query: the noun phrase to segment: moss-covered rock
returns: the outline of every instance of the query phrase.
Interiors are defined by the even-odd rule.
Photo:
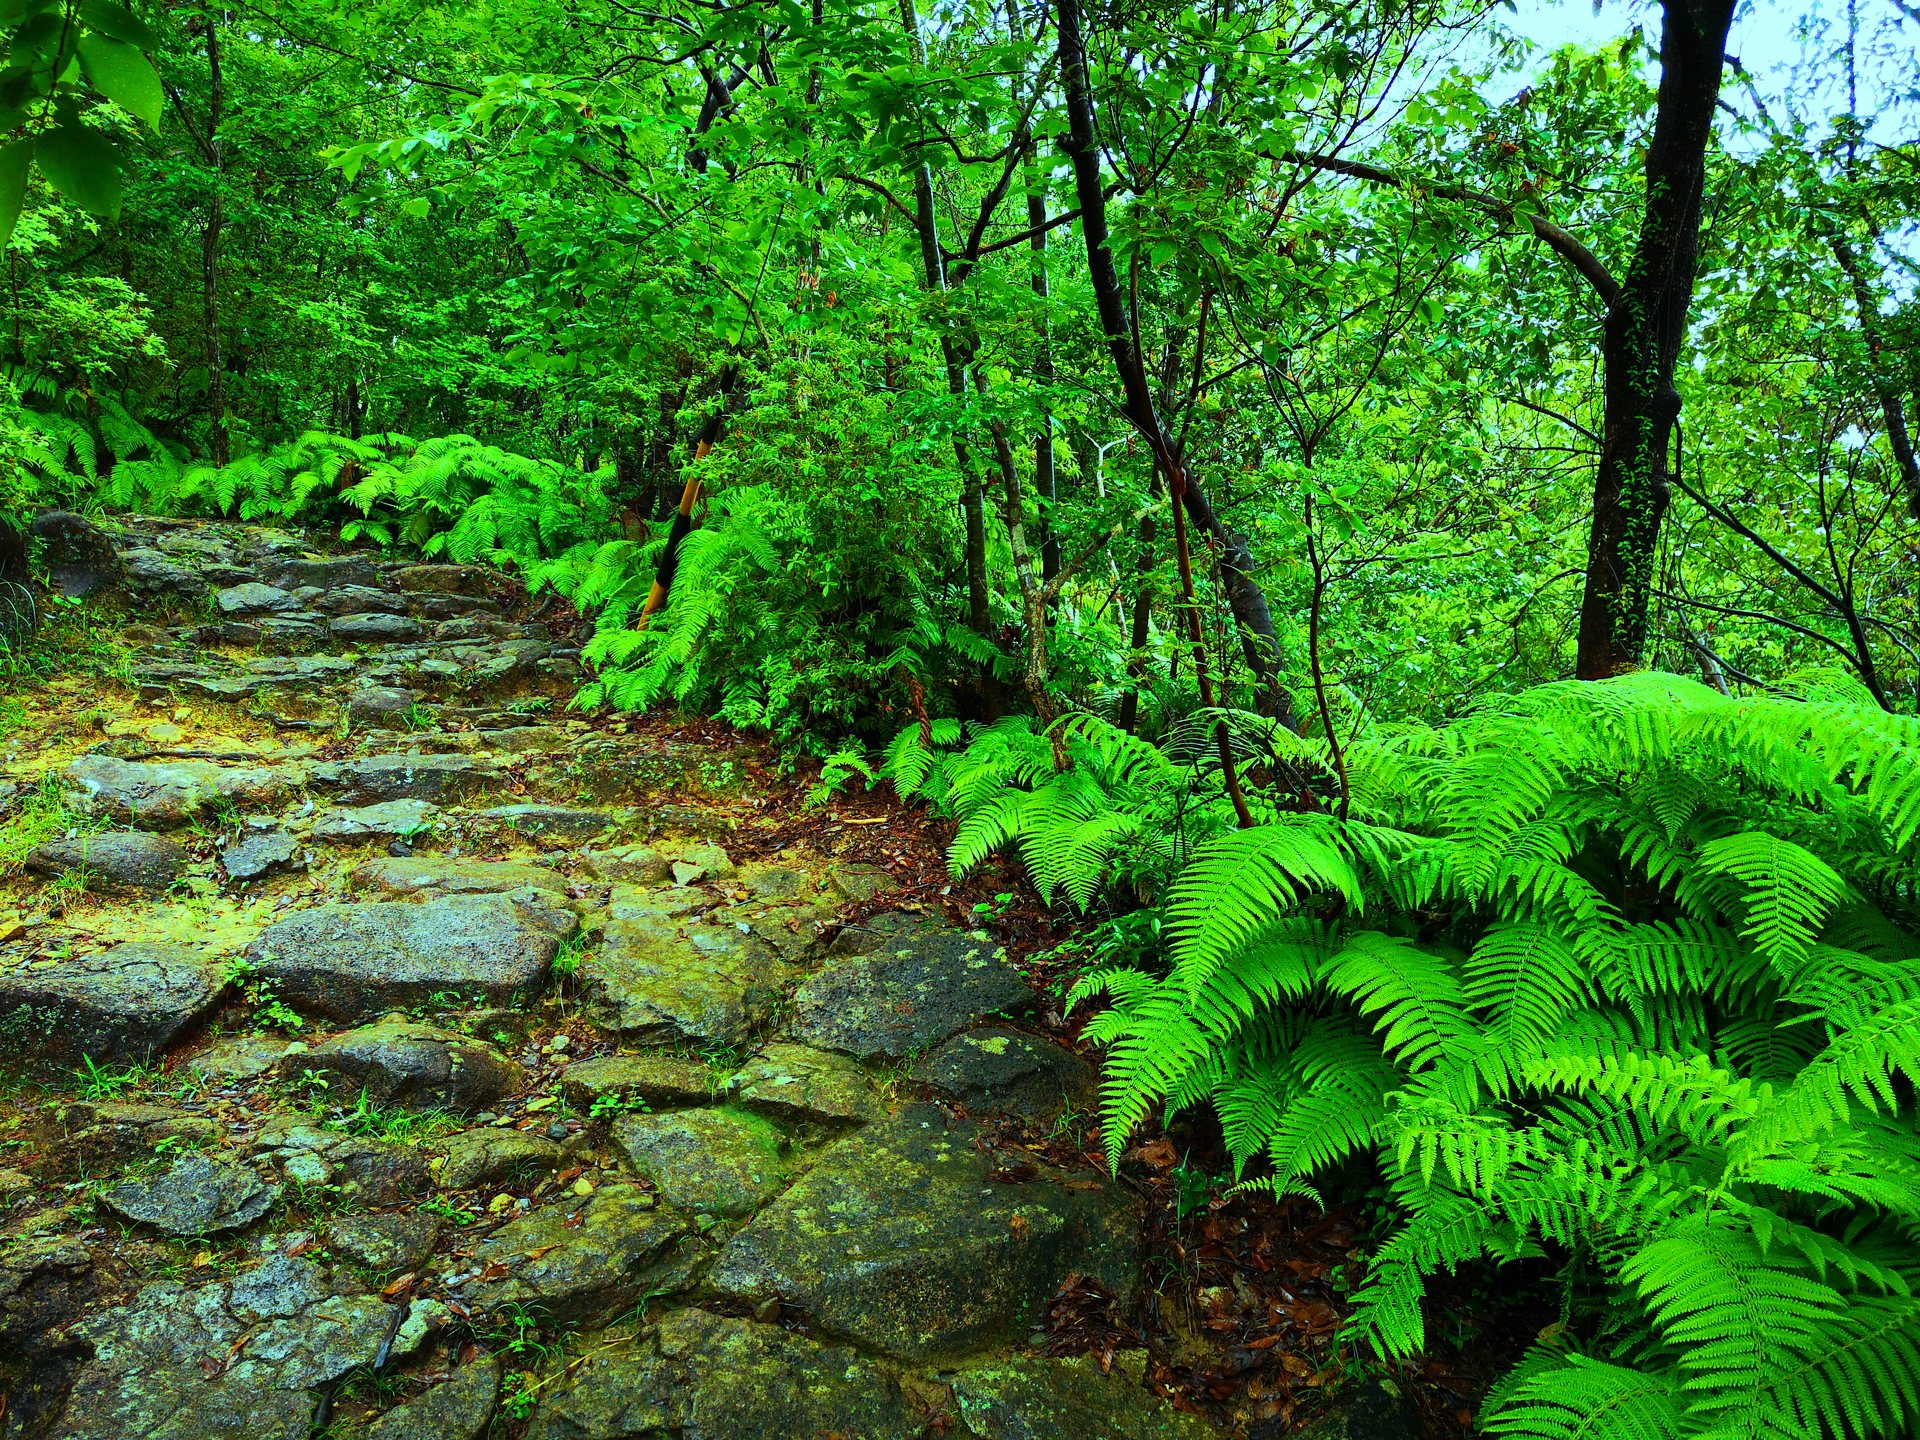
[[[883,1353],[913,1359],[960,1357],[1001,1345],[1026,1332],[1068,1274],[1085,1274],[1124,1296],[1132,1292],[1137,1265],[1138,1218],[1124,1191],[1090,1174],[1061,1174],[1020,1160],[1003,1166],[975,1143],[981,1133],[970,1125],[954,1124],[935,1106],[920,1105],[858,1131],[826,1150],[814,1167],[727,1243],[709,1280],[720,1295],[757,1305],[773,1299],[803,1307],[823,1329]]]
[[[985,1440],[1208,1440],[1216,1431],[1199,1417],[1179,1412],[1144,1387],[1143,1351],[1119,1357],[1105,1372],[1089,1357],[1057,1358],[1025,1355],[959,1372],[948,1379],[962,1433]]]
[[[730,1109],[623,1115],[614,1122],[613,1139],[638,1174],[652,1182],[663,1199],[680,1209],[732,1217],[749,1214],[779,1191],[790,1176],[789,1145],[781,1131],[764,1118]]]

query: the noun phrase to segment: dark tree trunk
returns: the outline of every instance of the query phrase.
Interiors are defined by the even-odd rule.
[[[1695,282],[1707,156],[1734,0],[1665,0],[1657,115],[1647,156],[1645,211],[1632,262],[1606,318],[1603,353],[1605,401],[1601,456],[1596,479],[1577,651],[1577,674],[1584,679],[1602,679],[1639,666],[1644,655],[1659,531],[1670,501],[1668,458],[1681,401],[1674,382]]]
[[[1057,0],[1060,68],[1066,95],[1069,127],[1060,144],[1073,168],[1082,232],[1101,326],[1122,386],[1126,416],[1149,446],[1170,487],[1169,496],[1193,524],[1219,547],[1222,580],[1256,690],[1256,709],[1292,728],[1295,724],[1293,701],[1282,683],[1279,646],[1267,598],[1254,575],[1255,561],[1244,538],[1224,525],[1190,471],[1186,459],[1160,419],[1130,324],[1126,300],[1108,244],[1109,234],[1088,63],[1081,28],[1079,0]]]
[[[1886,345],[1879,326],[1879,300],[1868,281],[1860,261],[1845,235],[1835,228],[1829,235],[1829,243],[1853,290],[1863,336],[1868,345],[1872,387],[1881,408],[1888,439],[1912,515],[1920,520],[1920,459],[1916,455],[1900,389],[1887,370]]]

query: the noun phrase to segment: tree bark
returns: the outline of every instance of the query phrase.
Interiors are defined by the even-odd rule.
[[[1657,113],[1646,161],[1645,211],[1630,267],[1606,316],[1603,351],[1605,410],[1589,537],[1589,553],[1577,648],[1576,672],[1582,679],[1600,679],[1639,667],[1644,656],[1659,532],[1670,501],[1668,454],[1681,402],[1674,381],[1695,283],[1707,153],[1720,87],[1734,0],[1665,0]]]
[[[1294,728],[1293,700],[1282,684],[1279,646],[1267,598],[1254,575],[1255,562],[1245,539],[1222,523],[1157,412],[1128,317],[1125,296],[1109,246],[1109,232],[1087,57],[1081,30],[1079,0],[1058,0],[1056,8],[1060,68],[1065,88],[1069,127],[1060,144],[1073,169],[1084,243],[1101,327],[1122,386],[1125,414],[1148,445],[1169,484],[1172,503],[1219,546],[1224,587],[1255,688],[1257,710]]]
[[[224,226],[223,183],[223,143],[219,132],[224,106],[224,89],[219,40],[219,11],[208,10],[205,15],[207,53],[209,69],[209,100],[205,152],[212,174],[207,221],[202,236],[202,265],[204,344],[208,371],[208,407],[210,427],[210,459],[222,467],[229,461],[230,439],[226,422],[218,289],[221,243]]]
[[[1900,391],[1882,367],[1885,345],[1880,333],[1878,300],[1869,284],[1860,260],[1845,235],[1836,228],[1828,234],[1829,244],[1853,291],[1862,331],[1868,347],[1871,383],[1881,408],[1888,439],[1913,518],[1920,519],[1920,461],[1915,452]]]

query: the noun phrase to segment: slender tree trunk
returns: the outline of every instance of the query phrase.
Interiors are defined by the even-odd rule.
[[[1295,723],[1292,699],[1282,684],[1279,646],[1267,598],[1254,575],[1255,563],[1246,541],[1221,521],[1158,415],[1128,316],[1126,300],[1108,244],[1109,233],[1088,63],[1081,28],[1079,0],[1057,0],[1058,51],[1070,125],[1060,144],[1073,168],[1083,238],[1101,327],[1122,386],[1125,413],[1151,449],[1167,481],[1174,506],[1219,545],[1224,586],[1254,683],[1258,710],[1292,728]]]
[[[1674,382],[1696,275],[1706,164],[1734,0],[1665,0],[1657,115],[1646,161],[1646,209],[1629,271],[1606,317],[1603,354],[1605,402],[1601,455],[1596,478],[1577,651],[1577,674],[1584,679],[1599,679],[1638,667],[1645,652],[1652,584],[1661,524],[1670,502],[1668,455],[1681,401]]]
[[[206,137],[206,154],[212,173],[207,219],[202,238],[202,266],[204,343],[208,373],[208,408],[210,427],[210,457],[216,465],[225,465],[229,459],[230,443],[226,417],[218,287],[222,235],[224,230],[223,175],[224,142],[219,132],[225,103],[219,39],[220,11],[210,9],[205,14],[207,53],[209,69],[209,102]]]
[[[1141,518],[1138,531],[1137,587],[1132,608],[1129,641],[1128,671],[1132,682],[1122,703],[1120,726],[1129,735],[1137,732],[1140,694],[1147,672],[1144,654],[1150,635],[1151,593],[1150,577],[1154,566],[1153,550],[1156,528],[1153,515],[1149,512]],[[1150,483],[1150,495],[1158,495],[1159,475],[1156,468]]]
[[[1837,229],[1829,233],[1829,244],[1853,291],[1863,336],[1868,345],[1872,387],[1881,407],[1885,429],[1912,516],[1920,520],[1920,459],[1916,456],[1901,393],[1888,374],[1883,370],[1885,346],[1880,330],[1878,300],[1872,290],[1859,259],[1845,235]]]
[[[962,507],[965,525],[965,568],[968,597],[969,627],[986,636],[991,626],[986,570],[985,508],[984,493],[965,441],[956,436],[953,446],[962,482]],[[922,256],[926,290],[943,296],[949,287],[940,243],[930,167],[922,165],[914,173],[915,224]],[[950,392],[957,401],[966,395],[968,357],[951,332],[943,327],[940,342]],[[899,0],[899,12],[916,64],[925,65],[924,47],[919,34],[913,0]]]

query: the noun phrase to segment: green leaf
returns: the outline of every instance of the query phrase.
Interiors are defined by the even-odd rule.
[[[31,140],[19,140],[0,149],[0,250],[5,250],[23,209],[26,183],[33,147]]]
[[[109,0],[86,0],[79,12],[89,30],[147,51],[158,47],[159,39],[153,30],[126,8]]]
[[[417,197],[406,201],[399,207],[401,214],[413,218],[424,218],[430,211],[430,201],[424,197]]]
[[[36,152],[43,174],[58,191],[92,214],[108,217],[118,216],[122,188],[117,156],[111,142],[101,133],[70,122],[46,132],[38,139]]]
[[[80,61],[88,81],[105,96],[156,131],[159,127],[164,100],[160,79],[147,58],[135,46],[97,34],[86,34],[79,41]]]

